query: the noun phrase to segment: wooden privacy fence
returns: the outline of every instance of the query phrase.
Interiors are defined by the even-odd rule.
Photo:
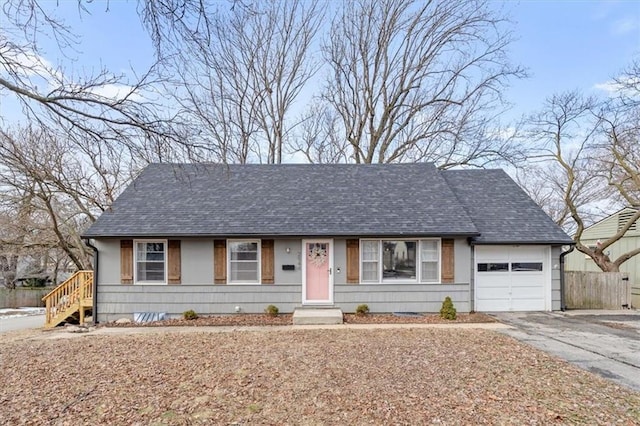
[[[0,288],[0,308],[36,307],[44,307],[44,302],[40,299],[45,295],[51,291],[51,287],[41,288],[24,288],[8,289]]]
[[[622,309],[625,307],[631,307],[631,284],[628,278],[628,274],[619,272],[599,272],[565,271],[565,304],[568,309]]]

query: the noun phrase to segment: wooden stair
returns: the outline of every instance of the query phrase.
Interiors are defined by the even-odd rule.
[[[90,270],[82,270],[77,272],[68,279],[42,298],[46,305],[45,328],[52,328],[64,322],[75,321],[84,324],[85,314],[93,308],[93,279],[94,273]]]

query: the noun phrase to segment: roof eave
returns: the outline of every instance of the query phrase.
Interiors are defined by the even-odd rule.
[[[99,234],[83,234],[80,238],[87,239],[95,239],[132,238],[136,239],[149,238],[237,238],[260,237],[312,238],[317,237],[352,237],[363,238],[386,237],[410,237],[414,238],[421,237],[457,237],[462,238],[477,237],[481,234],[477,232],[390,232],[365,233],[363,234],[350,232],[318,233],[300,234],[302,233],[280,233],[266,232],[264,233],[146,233],[142,234],[138,233],[127,234],[123,233]]]
[[[510,240],[509,241],[489,240],[482,241],[474,240],[471,241],[471,245],[575,245],[576,243],[572,240],[555,240],[552,239],[548,240],[522,240],[518,241]]]

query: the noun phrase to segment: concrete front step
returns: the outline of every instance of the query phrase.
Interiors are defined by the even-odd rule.
[[[294,311],[293,318],[293,325],[318,325],[341,324],[343,323],[343,314],[340,308],[299,308]]]

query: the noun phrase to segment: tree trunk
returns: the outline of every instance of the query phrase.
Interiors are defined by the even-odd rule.
[[[593,255],[590,255],[598,267],[604,272],[619,272],[619,265],[618,265],[610,260],[609,256],[603,253],[599,250],[594,250]]]

